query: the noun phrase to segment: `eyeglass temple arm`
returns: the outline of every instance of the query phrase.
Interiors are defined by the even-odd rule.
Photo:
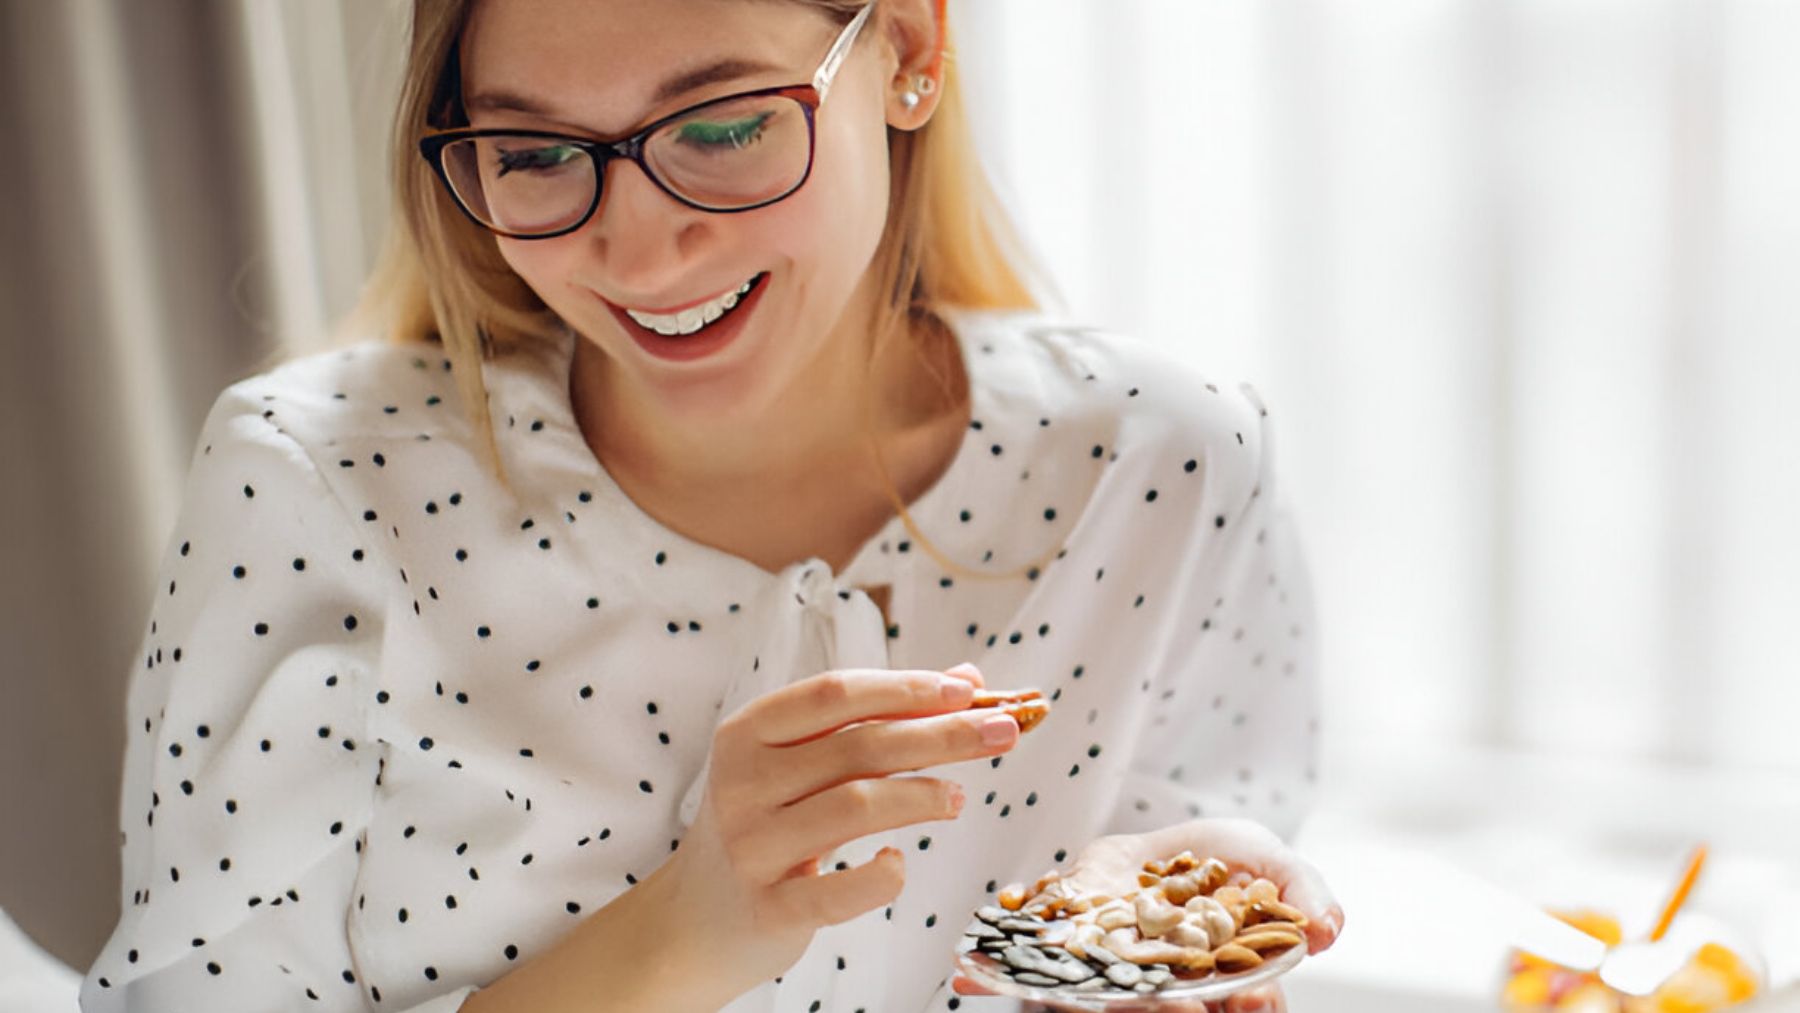
[[[823,103],[839,67],[846,58],[862,28],[875,7],[875,0],[870,0],[843,30],[826,55],[815,74],[812,82]]]

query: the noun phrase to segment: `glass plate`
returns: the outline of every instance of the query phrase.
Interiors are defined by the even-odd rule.
[[[1300,963],[1306,955],[1306,945],[1301,943],[1265,961],[1262,965],[1247,971],[1224,975],[1214,974],[1204,978],[1176,983],[1150,994],[1114,988],[1092,992],[1074,992],[1062,987],[1042,987],[1023,984],[1006,977],[1003,964],[993,957],[976,949],[961,949],[957,954],[957,970],[976,984],[997,994],[1088,1010],[1106,1010],[1128,1003],[1140,1006],[1156,1002],[1189,1001],[1214,1001],[1274,979]]]

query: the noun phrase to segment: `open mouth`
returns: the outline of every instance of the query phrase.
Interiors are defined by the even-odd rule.
[[[670,338],[685,337],[702,333],[732,315],[734,311],[768,275],[763,271],[737,287],[702,303],[688,307],[675,313],[660,314],[631,309],[623,309],[624,313],[640,326],[661,336]]]

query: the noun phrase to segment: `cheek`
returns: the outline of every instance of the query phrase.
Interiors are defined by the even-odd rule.
[[[810,260],[815,271],[834,276],[859,274],[876,249],[887,217],[889,180],[885,131],[878,121],[875,131],[864,129],[864,124],[841,117],[839,121],[820,125],[811,175],[801,191],[766,210],[770,215],[758,225],[760,233],[780,252],[801,260]]]
[[[582,245],[578,238],[582,232],[575,235],[546,240],[526,241],[497,238],[497,247],[504,261],[538,296],[554,314],[572,323],[585,320],[600,309],[590,296],[584,295],[579,280],[595,272],[581,270]]]
[[[565,276],[573,244],[560,240],[522,241],[497,237],[497,247],[503,259],[525,282],[549,302],[559,297],[561,279]]]

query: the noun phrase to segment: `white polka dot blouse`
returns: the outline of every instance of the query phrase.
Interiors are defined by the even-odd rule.
[[[1313,790],[1317,720],[1315,635],[1305,566],[1273,482],[1268,414],[1249,387],[1216,384],[1147,343],[1018,313],[950,316],[969,372],[973,418],[950,468],[910,508],[919,527],[951,560],[1011,578],[980,581],[944,570],[895,517],[838,573],[815,557],[773,573],[662,527],[609,480],[576,427],[568,390],[572,334],[483,366],[510,493],[483,464],[440,348],[367,343],[302,358],[225,390],[201,433],[130,682],[122,792],[122,918],[81,984],[87,1012],[449,1011],[646,877],[677,848],[699,800],[713,728],[746,701],[792,681],[835,668],[943,669],[972,660],[993,688],[1036,686],[1054,701],[1051,716],[1008,755],[933,770],[964,785],[969,802],[959,818],[857,840],[822,863],[860,863],[890,844],[906,854],[908,884],[894,904],[819,933],[796,965],[727,1006],[731,1012],[952,1010],[952,952],[969,914],[1009,881],[1034,879],[1104,833],[1140,832],[1204,815],[1248,815],[1291,834]]]

